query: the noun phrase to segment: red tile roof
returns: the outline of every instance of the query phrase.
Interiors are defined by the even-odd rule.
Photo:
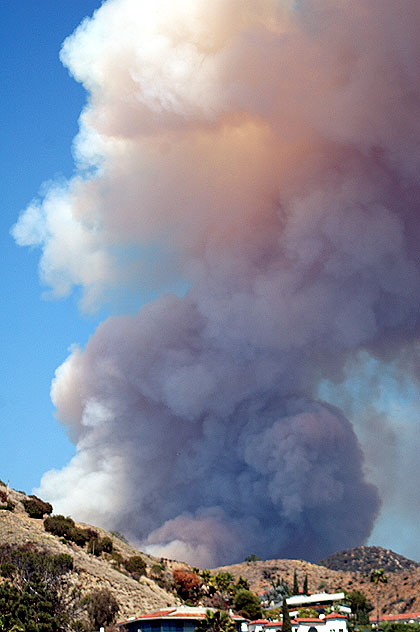
[[[156,611],[142,615],[141,615],[137,618],[150,618],[163,617],[168,616],[176,610],[174,609],[170,609],[172,610],[164,610]]]
[[[173,618],[184,619],[188,618],[193,619],[205,619],[207,611],[212,608],[208,608],[200,607],[196,612],[189,610],[183,611],[182,607],[177,608],[173,608],[169,610],[160,610],[149,613],[117,623],[122,626],[122,624],[145,619],[164,619]],[[244,617],[232,614],[231,618],[236,621],[247,621]]]
[[[415,613],[393,614],[385,615],[381,615],[379,619],[381,621],[389,621],[398,620],[413,619],[420,618],[420,612],[413,612]],[[371,616],[369,621],[375,622],[378,618],[375,616]]]

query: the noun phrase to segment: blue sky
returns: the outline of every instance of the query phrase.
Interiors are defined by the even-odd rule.
[[[2,106],[0,155],[1,181],[1,227],[0,234],[3,263],[0,283],[3,300],[1,315],[1,383],[0,398],[2,429],[2,462],[0,478],[14,487],[28,491],[38,485],[41,475],[50,468],[63,466],[74,452],[74,448],[54,418],[54,412],[49,395],[50,383],[56,369],[66,356],[70,345],[86,341],[100,319],[98,315],[91,317],[80,315],[77,306],[77,295],[61,301],[43,299],[37,271],[39,252],[17,247],[10,234],[10,229],[25,206],[36,196],[44,182],[60,176],[68,177],[73,171],[71,144],[78,127],[78,117],[86,97],[84,89],[71,78],[59,59],[60,43],[69,35],[85,16],[90,15],[100,4],[100,0],[44,0],[39,3],[2,0],[0,6],[1,77],[0,84]]]

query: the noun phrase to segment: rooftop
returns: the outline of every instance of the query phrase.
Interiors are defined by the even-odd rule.
[[[213,611],[217,610],[213,608],[203,607],[180,606],[175,608],[164,610],[160,610],[135,617],[130,618],[117,624],[117,625],[121,625],[135,621],[138,621],[148,619],[164,619],[166,620],[175,618],[182,619],[204,619],[208,611]],[[244,617],[230,613],[231,618],[236,621],[245,621]]]

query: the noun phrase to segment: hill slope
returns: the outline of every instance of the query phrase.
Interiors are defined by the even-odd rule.
[[[371,548],[376,550],[380,547],[356,547],[364,549],[360,570],[334,570],[323,565],[310,563],[302,560],[274,560],[250,562],[220,567],[214,571],[224,570],[231,573],[237,578],[240,574],[249,581],[251,589],[260,594],[270,587],[270,583],[277,578],[287,581],[290,589],[293,585],[293,576],[296,571],[300,587],[302,588],[305,574],[308,578],[308,588],[310,592],[328,592],[360,590],[367,596],[372,605],[376,604],[376,596],[375,585],[370,582],[370,572],[375,568],[382,567],[387,569],[395,567],[396,561],[403,564],[402,560],[407,559],[392,552],[381,548],[379,558],[375,551],[369,552]],[[408,560],[409,565],[396,571],[387,572],[388,582],[380,586],[379,593],[379,609],[384,614],[389,614],[420,611],[420,565],[415,562]],[[368,559],[382,562],[381,566],[367,564]],[[357,550],[352,557],[356,569]]]
[[[359,546],[352,549],[345,550],[331,555],[324,559],[319,564],[333,570],[370,573],[375,569],[383,568],[386,573],[391,573],[403,571],[410,571],[420,567],[419,563],[409,559],[390,550],[375,546]]]
[[[15,506],[13,511],[0,510],[0,545],[23,546],[31,543],[39,549],[51,554],[66,553],[72,556],[74,568],[69,577],[69,585],[78,587],[83,595],[96,588],[109,588],[120,604],[119,620],[179,604],[179,599],[171,592],[172,571],[176,568],[190,568],[187,564],[169,560],[160,560],[140,552],[116,535],[95,527],[100,537],[111,537],[113,544],[113,553],[96,556],[90,553],[86,549],[46,532],[44,528],[43,520],[30,518],[25,511],[23,501],[28,497],[23,493],[8,489],[0,481],[0,490]],[[370,581],[370,573],[375,568],[384,568],[388,576],[388,583],[380,586],[379,599],[380,611],[385,614],[420,611],[420,564],[388,550],[377,547],[357,547],[331,556],[317,565],[301,560],[274,560],[250,562],[216,568],[212,572],[227,571],[236,577],[243,576],[249,581],[252,590],[260,594],[270,587],[271,582],[280,577],[293,587],[293,576],[296,571],[301,588],[306,574],[308,578],[309,592],[327,592],[359,590],[366,594],[372,604],[376,603],[375,587]],[[147,567],[147,575],[135,580],[125,569],[121,561],[134,556],[141,556]],[[80,527],[90,527],[81,523]]]
[[[16,505],[13,511],[0,510],[0,545],[8,544],[14,546],[20,546],[32,543],[39,549],[51,554],[68,553],[73,559],[74,568],[69,577],[69,585],[79,587],[83,595],[97,588],[107,588],[111,590],[120,605],[119,619],[178,604],[179,600],[173,593],[160,586],[158,582],[164,585],[170,580],[172,567],[180,567],[184,565],[165,561],[164,568],[158,570],[159,577],[153,572],[160,560],[142,553],[114,535],[96,527],[94,529],[102,537],[107,536],[112,539],[114,554],[97,557],[71,542],[66,541],[45,531],[42,519],[30,518],[25,512],[22,502],[26,497],[24,493],[7,489],[8,499]],[[143,576],[136,580],[126,572],[122,564],[118,562],[118,554],[123,559],[140,555],[146,563],[149,577]],[[80,524],[81,528],[90,526]],[[4,494],[5,487],[1,486]]]

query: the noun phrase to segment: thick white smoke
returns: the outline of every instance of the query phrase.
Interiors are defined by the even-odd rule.
[[[108,0],[63,43],[62,60],[90,94],[75,143],[78,173],[65,187],[52,187],[41,202],[30,205],[13,230],[17,243],[42,247],[41,275],[57,295],[66,295],[75,285],[84,288],[83,306],[89,310],[114,291],[134,292],[152,279],[161,288],[179,273],[189,288],[183,297],[165,294],[133,315],[110,318],[100,326],[83,351],[77,348],[58,370],[51,391],[59,416],[77,445],[77,456],[62,470],[44,474],[40,491],[58,510],[123,531],[153,552],[205,565],[239,560],[252,551],[264,557],[293,556],[314,559],[367,540],[380,505],[377,490],[365,481],[362,452],[351,424],[338,409],[318,399],[321,384],[345,379],[345,368],[363,349],[385,362],[396,357],[417,337],[420,300],[419,221],[420,103],[420,6],[417,0],[356,0],[292,1],[280,0]]]

